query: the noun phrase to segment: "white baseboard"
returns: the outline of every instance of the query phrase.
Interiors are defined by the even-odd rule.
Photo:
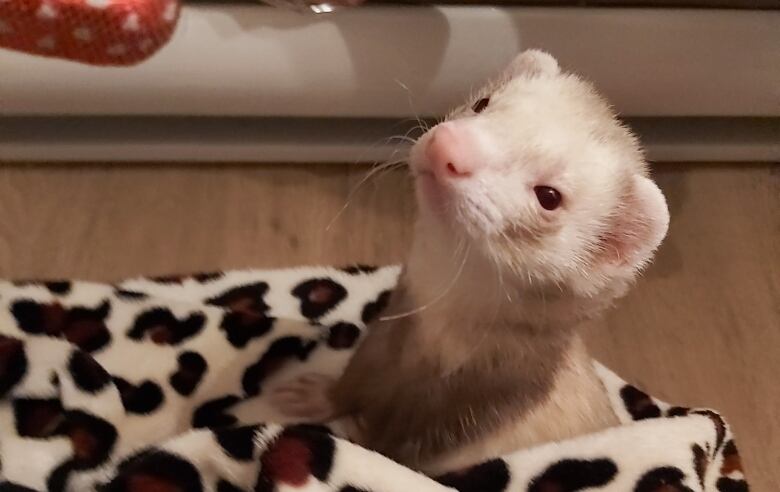
[[[405,134],[413,123],[401,124],[394,120],[336,119],[212,118],[52,118],[23,117],[19,118],[0,118],[0,162],[38,162],[55,163],[88,162],[114,163],[121,162],[176,162],[199,163],[236,162],[324,162],[352,163],[383,162],[404,157],[408,146],[388,137]],[[627,121],[639,135],[651,160],[683,162],[780,162],[780,119],[756,118],[730,119],[691,118],[677,119],[640,118]]]
[[[464,99],[472,87],[483,82],[523,48],[540,46],[556,55],[564,66],[590,77],[625,116],[780,116],[780,11],[746,11],[691,9],[475,7],[366,7],[320,16],[306,16],[261,6],[220,4],[184,7],[181,23],[169,45],[147,62],[132,68],[98,68],[0,50],[0,115],[199,115],[203,116],[400,118],[416,114],[437,116]]]

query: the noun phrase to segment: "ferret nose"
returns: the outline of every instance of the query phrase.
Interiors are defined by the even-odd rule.
[[[466,178],[472,175],[479,166],[479,159],[476,152],[476,145],[468,131],[453,122],[446,122],[436,126],[426,149],[426,156],[429,160],[432,172],[440,179],[451,179]]]

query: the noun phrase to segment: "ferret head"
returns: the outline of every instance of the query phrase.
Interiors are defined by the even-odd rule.
[[[669,216],[665,200],[657,186],[648,178],[647,166],[637,142],[591,85],[572,74],[562,73],[555,59],[545,53],[533,50],[521,53],[500,78],[479,91],[475,97],[421,137],[411,150],[410,163],[415,179],[422,225],[436,226],[443,241],[469,241],[471,248],[500,269],[516,274],[511,277],[524,284],[565,287],[580,296],[591,297],[610,292],[612,298],[621,295],[640,269],[647,263],[667,232]]]

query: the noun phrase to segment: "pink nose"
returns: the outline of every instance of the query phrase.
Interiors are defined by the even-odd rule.
[[[468,131],[460,125],[450,122],[446,122],[437,126],[429,142],[425,153],[430,163],[431,169],[436,176],[441,179],[465,178],[470,176],[476,171],[480,164],[476,149],[476,143]]]

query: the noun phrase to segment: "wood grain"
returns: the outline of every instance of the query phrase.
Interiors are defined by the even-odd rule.
[[[265,267],[306,264],[386,263],[400,261],[409,242],[414,206],[405,172],[391,172],[362,186],[343,213],[333,221],[367,170],[357,166],[106,166],[7,166],[0,167],[0,277],[75,277],[108,281],[128,276],[246,267]],[[656,261],[628,298],[589,330],[594,353],[617,372],[671,402],[719,409],[734,426],[754,491],[780,490],[778,466],[780,459],[780,321],[780,166],[769,164],[743,165],[658,165],[656,175],[669,200],[672,216],[670,235]]]
[[[390,173],[364,184],[346,209],[337,217],[351,192],[365,175],[366,168],[339,166],[237,166],[233,167],[119,166],[104,167],[17,166],[0,169],[0,270],[1,276],[68,277],[108,280],[145,273],[173,273],[204,269],[279,266],[313,263],[399,262],[410,235],[409,225],[414,208],[405,173]]]

